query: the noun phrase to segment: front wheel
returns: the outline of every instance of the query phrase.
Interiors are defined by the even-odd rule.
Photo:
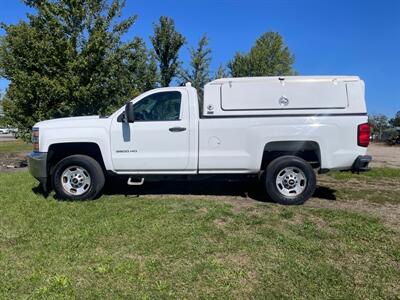
[[[75,200],[87,200],[94,199],[101,191],[105,183],[105,179],[103,171],[99,163],[94,159],[85,155],[72,155],[61,160],[55,167],[52,177],[52,181],[54,189],[58,197],[62,199]]]
[[[298,205],[302,204],[312,196],[316,187],[316,178],[315,173],[310,164],[301,158],[294,156],[282,156],[272,161],[268,166],[266,170],[266,188],[268,194],[272,200],[278,203],[286,205]]]

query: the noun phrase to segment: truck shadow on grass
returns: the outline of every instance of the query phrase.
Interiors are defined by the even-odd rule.
[[[120,180],[110,180],[106,185],[103,191],[103,195],[117,195],[132,196],[157,195],[162,196],[175,195],[199,197],[222,197],[236,197],[245,198],[260,202],[273,202],[267,195],[264,187],[257,181],[223,181],[213,180],[191,181],[180,181],[176,180],[164,181],[156,181],[148,182],[140,186],[130,186]],[[312,197],[330,201],[336,200],[336,190],[325,186],[318,186]],[[35,194],[39,194],[47,198],[52,194],[48,191],[44,191],[40,184],[31,189]],[[58,196],[53,194],[54,199],[59,200]]]
[[[129,186],[125,183],[120,181],[112,181],[107,184],[103,192],[106,195],[114,195],[137,196],[137,197],[145,195],[176,195],[199,196],[222,196],[248,198],[260,202],[273,202],[267,195],[264,187],[257,181],[229,181],[207,180],[200,181],[169,181],[147,182],[140,186]],[[336,190],[325,186],[318,186],[313,196],[314,198],[318,198],[326,200],[336,200]]]

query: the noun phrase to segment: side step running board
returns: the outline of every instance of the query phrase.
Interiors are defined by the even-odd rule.
[[[129,177],[128,181],[127,182],[128,185],[133,186],[138,186],[143,185],[144,181],[144,177],[143,179],[142,177],[140,181],[135,181],[131,178],[133,177]]]

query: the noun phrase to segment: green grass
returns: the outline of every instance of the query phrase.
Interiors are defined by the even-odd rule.
[[[319,209],[304,207],[285,207],[272,204],[260,204],[238,205],[235,201],[227,202],[199,199],[149,198],[116,196],[104,196],[96,201],[80,202],[62,202],[36,194],[32,190],[36,183],[27,172],[0,174],[0,299],[22,298],[45,299],[116,299],[127,298],[156,299],[161,298],[244,299],[255,298],[264,299],[279,298],[294,299],[326,298],[337,299],[394,299],[400,297],[400,234],[388,228],[378,218],[337,209]]]
[[[1,141],[0,144],[0,153],[9,153],[24,152],[28,152],[32,151],[33,147],[34,146],[30,143],[27,143],[21,140],[15,140],[13,141]]]
[[[373,168],[367,172],[356,173],[352,174],[351,172],[331,172],[324,176],[333,179],[332,183],[333,183],[337,191],[336,194],[340,199],[347,200],[364,200],[369,202],[383,204],[387,203],[396,204],[400,204],[400,169],[390,168]]]
[[[392,168],[371,168],[369,171],[365,172],[361,172],[360,174],[356,174],[356,176],[357,176],[361,178],[368,178],[372,179],[377,178],[400,178],[400,169]],[[347,180],[355,177],[355,175],[351,173],[352,172],[341,172],[335,171],[337,172],[329,172],[327,175],[339,180]]]
[[[382,189],[373,189],[373,187],[365,189],[358,189],[356,185],[352,188],[343,187],[338,188],[336,194],[339,199],[352,201],[357,200],[362,200],[378,204],[387,204],[385,203],[400,205],[400,190]]]

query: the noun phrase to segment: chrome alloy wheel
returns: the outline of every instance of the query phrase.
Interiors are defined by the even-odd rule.
[[[305,190],[307,182],[306,177],[302,170],[296,167],[287,167],[278,172],[278,174],[276,177],[276,186],[279,192],[286,197],[290,198],[299,196]]]
[[[67,194],[78,196],[83,194],[88,191],[91,185],[91,180],[90,175],[88,171],[82,167],[78,166],[68,166],[63,172],[61,176],[61,183],[64,190]]]

